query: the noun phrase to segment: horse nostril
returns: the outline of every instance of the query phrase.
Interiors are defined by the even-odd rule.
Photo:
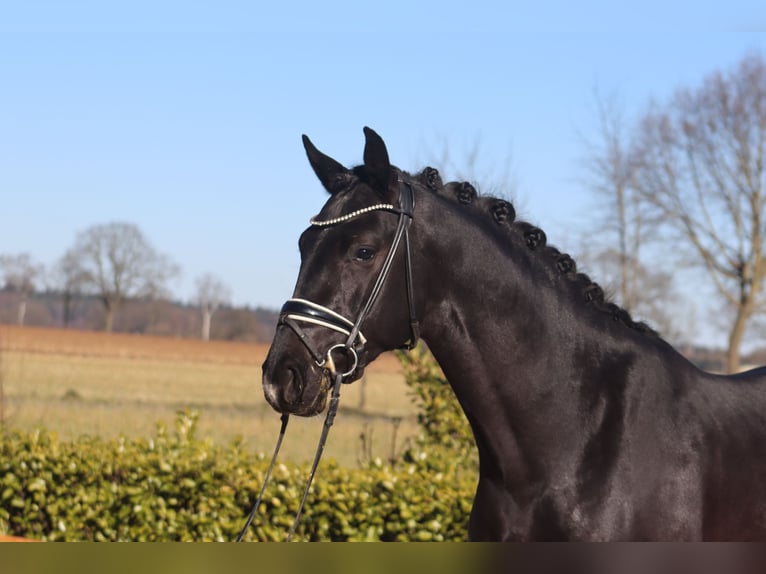
[[[289,404],[294,404],[300,401],[303,390],[303,384],[302,379],[298,371],[292,367],[287,367],[281,371],[278,383],[282,391],[284,400]]]
[[[276,382],[280,387],[284,387],[288,386],[292,383],[295,378],[295,372],[293,368],[288,367],[278,371],[278,374],[276,378]]]
[[[302,397],[304,385],[303,378],[299,369],[295,365],[273,364],[264,364],[263,384],[263,388],[265,396],[268,402],[278,410],[283,409],[291,405],[299,404]]]

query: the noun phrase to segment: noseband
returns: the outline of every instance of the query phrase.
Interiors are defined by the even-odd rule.
[[[400,348],[413,349],[419,338],[419,327],[415,307],[410,244],[408,230],[413,218],[414,206],[414,195],[410,182],[399,180],[399,208],[389,204],[377,204],[330,220],[319,220],[312,218],[310,222],[312,226],[327,227],[341,224],[359,216],[376,211],[387,211],[398,215],[398,224],[389,250],[367,300],[353,322],[340,314],[324,306],[302,298],[290,298],[282,307],[278,324],[288,326],[298,337],[311,354],[318,366],[326,370],[334,379],[334,383],[327,414],[318,446],[300,505],[287,537],[289,542],[299,522],[329,431],[337,412],[341,383],[349,382],[358,365],[358,358],[367,341],[360,329],[362,324],[369,314],[390,272],[393,260],[403,238],[405,246],[405,264],[406,284],[410,321],[410,339]],[[317,351],[300,324],[324,327],[347,336],[345,343],[334,344],[323,354]],[[237,537],[237,543],[243,539],[257,512],[269,481],[287,426],[289,415],[283,414],[281,418],[281,427],[274,453],[264,479],[263,485],[244,527]],[[349,368],[340,374],[336,370],[332,354],[337,350],[344,351],[352,360]]]
[[[405,269],[408,304],[410,319],[410,339],[400,347],[410,350],[416,345],[419,338],[419,327],[415,307],[410,244],[408,230],[413,218],[414,204],[414,194],[410,183],[399,179],[399,207],[389,204],[378,204],[358,210],[342,216],[326,220],[310,219],[311,225],[317,227],[328,227],[342,224],[352,219],[377,211],[387,211],[398,215],[398,224],[389,250],[367,300],[353,321],[322,305],[302,298],[289,299],[283,306],[280,313],[279,324],[287,326],[295,333],[310,353],[319,367],[329,367],[330,373],[334,374],[333,351],[342,350],[352,358],[353,366],[343,373],[344,382],[348,382],[357,367],[359,354],[363,351],[367,341],[361,331],[361,326],[373,307],[390,272],[393,260],[403,239],[405,247]],[[334,345],[323,353],[316,349],[300,325],[306,324],[328,328],[347,336],[345,343]]]

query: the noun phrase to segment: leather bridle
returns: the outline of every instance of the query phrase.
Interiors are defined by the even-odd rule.
[[[306,299],[298,298],[289,299],[282,307],[278,324],[287,326],[294,332],[311,354],[318,366],[324,369],[334,380],[328,409],[320,439],[300,505],[286,539],[290,541],[299,523],[305,503],[331,427],[338,409],[341,383],[351,382],[358,365],[359,355],[368,341],[361,332],[361,326],[371,311],[381,291],[390,272],[394,258],[403,239],[405,247],[405,269],[409,316],[410,338],[400,348],[412,349],[419,340],[420,330],[416,312],[409,233],[409,227],[413,219],[414,209],[414,194],[410,182],[399,179],[399,207],[389,204],[378,204],[329,220],[311,219],[311,226],[324,227],[338,225],[355,218],[376,211],[387,211],[398,215],[397,227],[389,250],[369,295],[354,322],[327,307]],[[286,431],[289,415],[285,413],[281,417],[281,427],[275,449],[260,492],[244,526],[236,540],[242,541],[256,514],[263,498]],[[346,342],[333,345],[323,353],[317,351],[301,324],[324,327],[346,335]],[[337,373],[333,354],[337,350],[341,350],[352,358],[351,366],[344,372]]]
[[[291,298],[282,306],[278,324],[287,326],[295,333],[310,353],[319,367],[326,368],[333,374],[334,368],[333,353],[337,350],[343,350],[352,360],[352,366],[344,372],[344,382],[348,382],[358,364],[358,356],[362,352],[367,341],[361,331],[361,326],[371,311],[390,273],[393,261],[400,245],[404,239],[406,287],[409,315],[410,339],[400,348],[411,349],[416,345],[419,338],[419,325],[416,312],[409,234],[409,227],[413,219],[414,205],[414,194],[410,182],[399,179],[399,208],[389,204],[379,204],[364,208],[339,217],[327,220],[311,219],[311,226],[326,227],[340,225],[352,219],[377,211],[387,211],[398,215],[398,223],[390,248],[366,301],[353,321],[322,305],[303,298]],[[327,328],[346,335],[345,343],[334,345],[324,352],[317,350],[300,324],[307,324]]]

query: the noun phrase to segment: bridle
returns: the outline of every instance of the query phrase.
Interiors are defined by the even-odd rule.
[[[377,211],[391,212],[398,215],[398,223],[390,248],[366,301],[358,313],[355,322],[322,305],[302,298],[289,299],[282,307],[278,324],[288,326],[298,337],[310,353],[319,367],[333,365],[333,352],[342,348],[353,360],[353,365],[344,374],[344,379],[348,379],[355,372],[358,362],[358,355],[363,349],[367,341],[361,331],[361,326],[371,311],[390,273],[393,261],[400,245],[404,239],[406,287],[409,315],[410,339],[400,347],[410,350],[416,345],[419,338],[419,324],[417,318],[415,303],[409,234],[409,227],[412,221],[414,208],[414,195],[410,182],[399,179],[399,207],[389,204],[378,204],[358,210],[342,216],[326,220],[310,219],[310,225],[321,228],[340,225],[358,217]],[[301,323],[321,326],[346,335],[345,343],[334,345],[323,353],[317,350],[301,327]]]
[[[411,182],[399,178],[399,207],[389,204],[378,204],[357,210],[339,217],[323,220],[312,218],[310,224],[316,227],[328,227],[342,224],[357,217],[378,211],[385,211],[398,215],[398,223],[390,248],[366,301],[353,321],[323,305],[301,298],[291,298],[282,306],[278,323],[291,329],[310,353],[319,367],[324,369],[334,381],[328,409],[316,453],[299,508],[286,540],[290,541],[300,520],[305,503],[331,427],[337,412],[341,384],[351,382],[367,340],[361,332],[361,326],[371,311],[390,273],[393,261],[400,245],[404,239],[406,288],[408,302],[410,337],[400,348],[411,350],[419,340],[420,330],[416,312],[409,233],[409,228],[414,216],[414,195]],[[260,492],[245,525],[236,540],[240,542],[249,528],[258,510],[268,483],[284,436],[289,418],[289,414],[282,414],[278,440]],[[345,342],[333,345],[323,353],[317,350],[304,330],[302,324],[327,328],[345,335]],[[345,372],[337,372],[333,355],[337,351],[343,351],[352,361]]]

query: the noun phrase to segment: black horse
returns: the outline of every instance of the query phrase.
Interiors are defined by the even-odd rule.
[[[350,170],[320,152],[303,136],[309,161],[330,198],[299,240],[302,263],[293,299],[288,300],[263,370],[265,399],[279,412],[310,416],[323,411],[331,384],[327,368],[354,381],[381,352],[413,344],[421,335],[442,368],[470,422],[480,454],[480,479],[469,523],[469,537],[474,540],[766,540],[766,372],[764,368],[733,376],[712,375],[698,370],[646,325],[633,321],[627,312],[605,299],[602,289],[578,271],[572,258],[547,245],[543,230],[515,219],[513,205],[498,198],[480,197],[469,183],[444,183],[431,167],[413,176],[391,165],[383,140],[367,127],[364,164]]]

